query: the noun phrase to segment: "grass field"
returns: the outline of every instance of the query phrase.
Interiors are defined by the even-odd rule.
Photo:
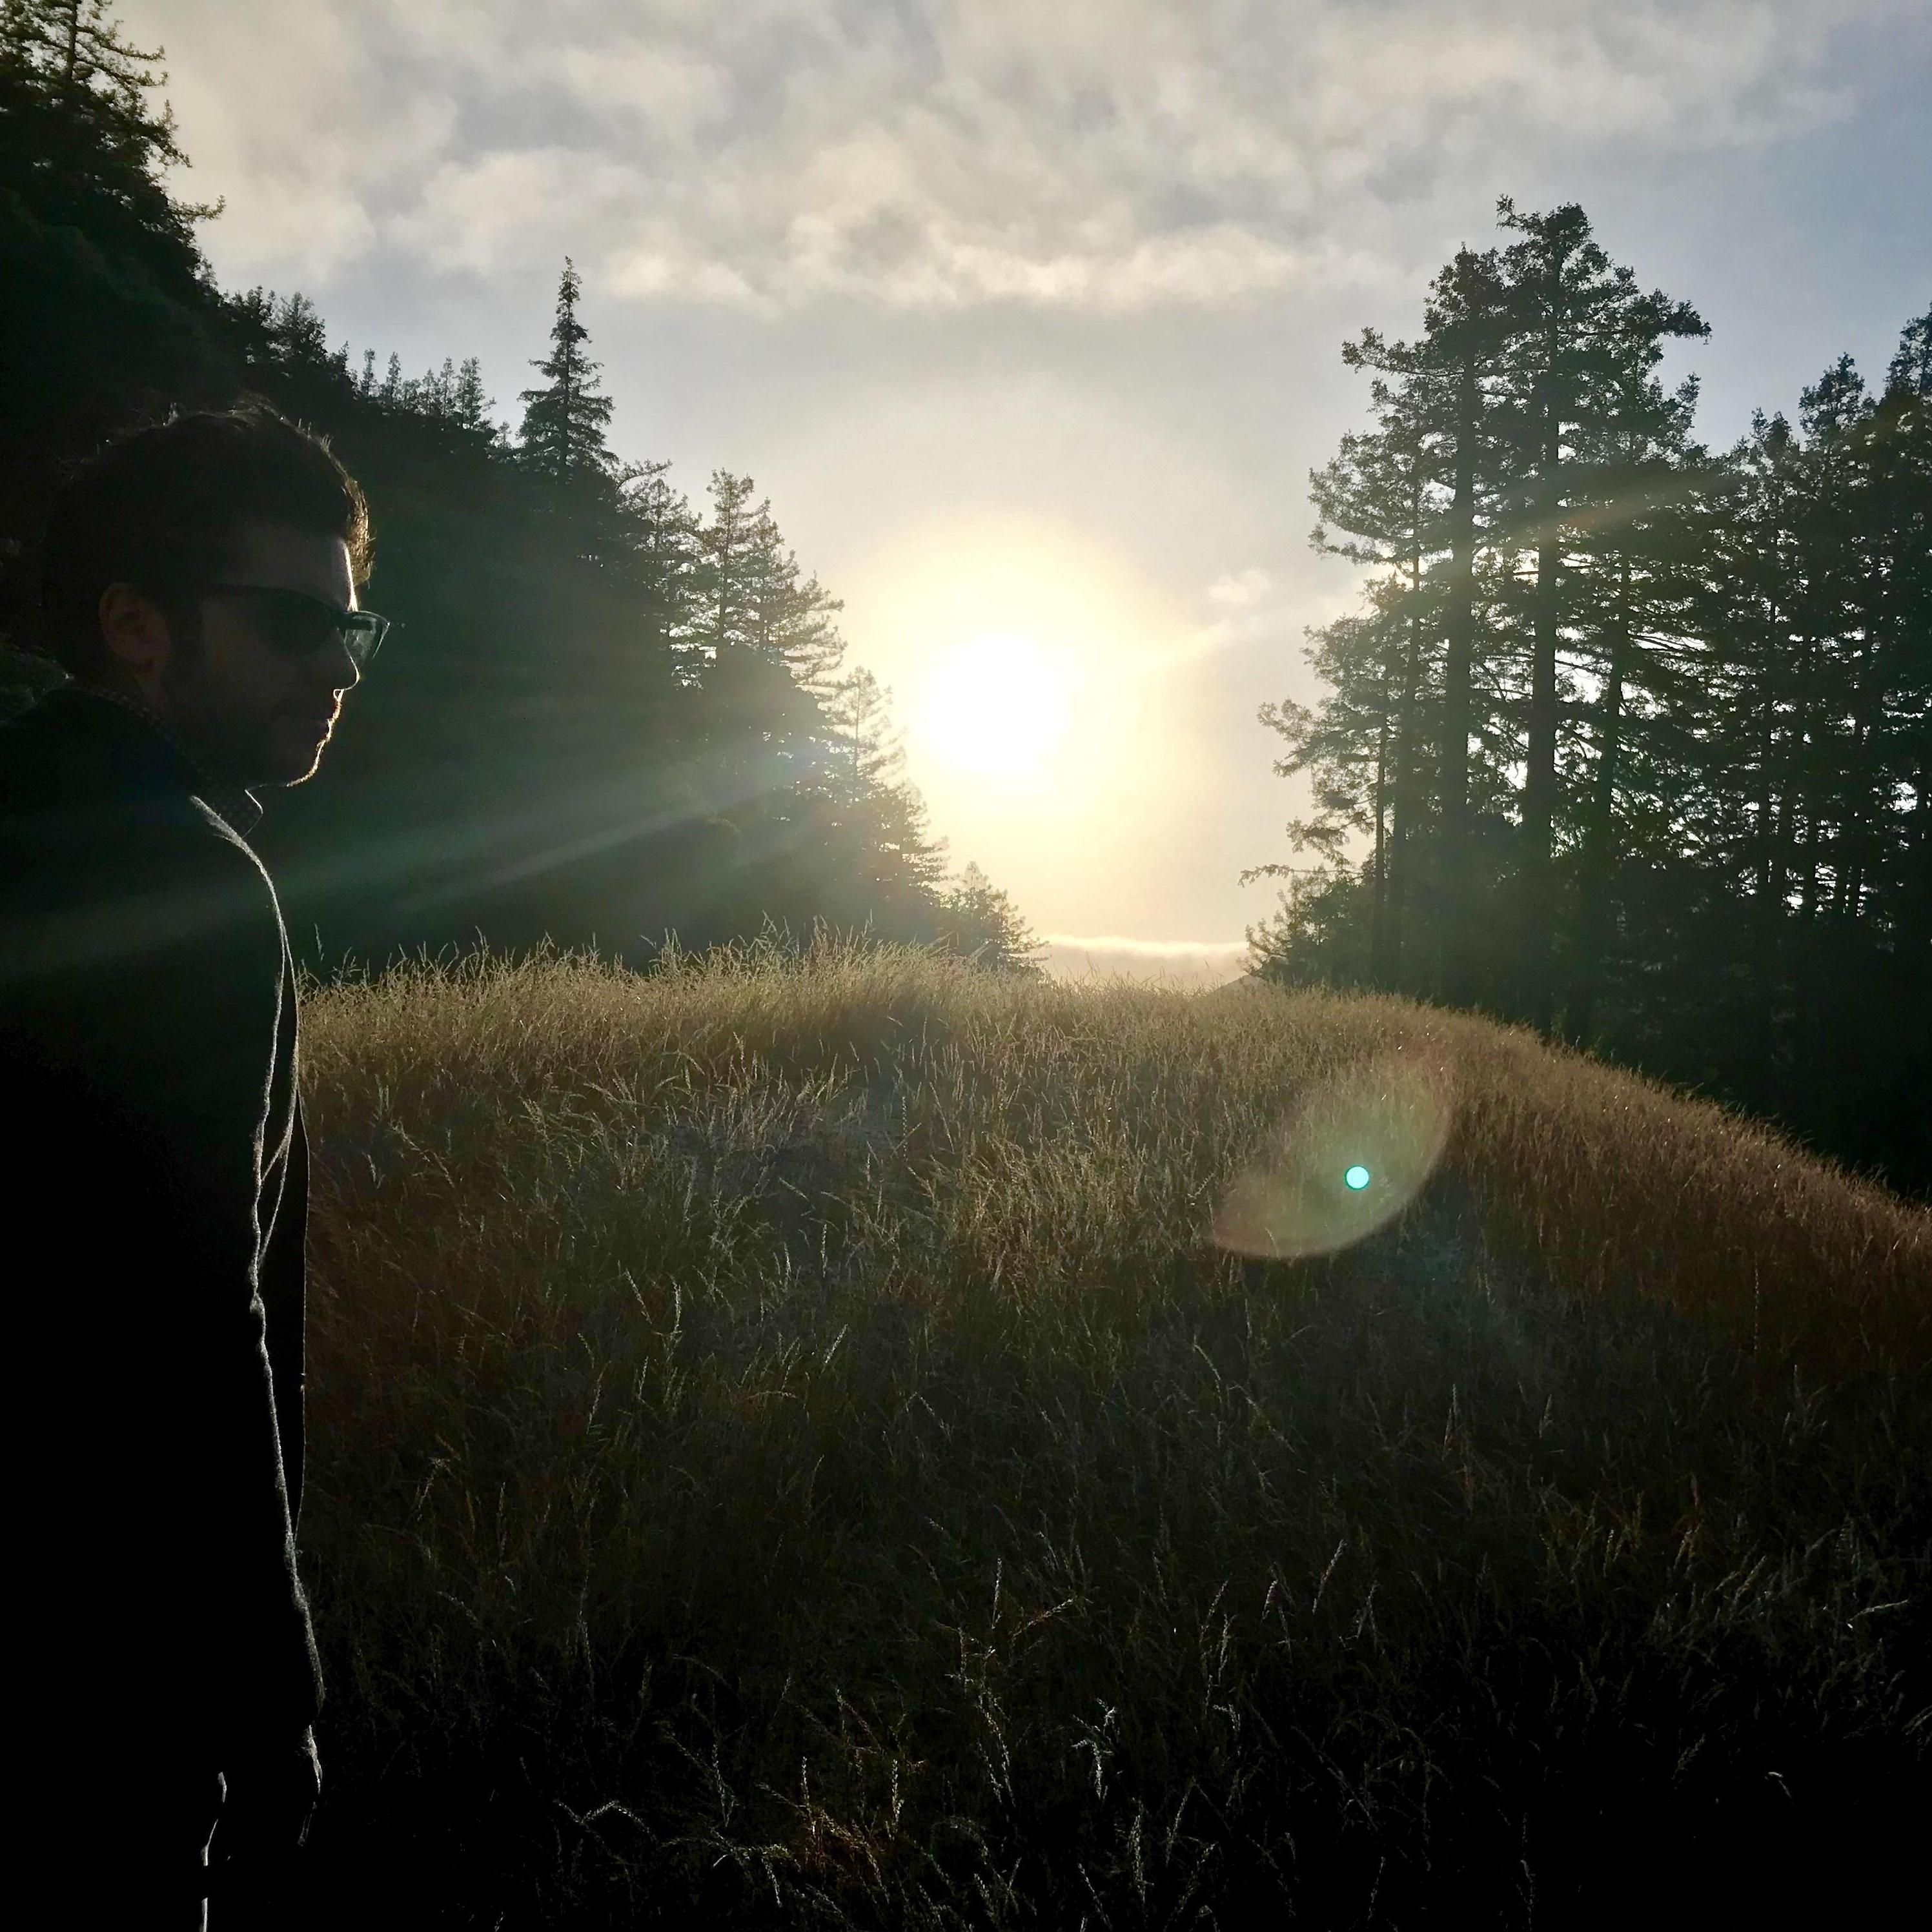
[[[303,1533],[331,1686],[312,1874],[318,1923],[936,1928],[1764,1924],[1867,1915],[1860,1899],[1915,1858],[1932,1766],[1932,1220],[1721,1113],[1490,1025],[1402,1004],[1238,987],[1208,996],[1012,981],[914,954],[821,947],[801,964],[758,951],[634,977],[579,960],[421,970],[320,992],[309,1006],[307,1084],[318,1150],[311,1490]]]

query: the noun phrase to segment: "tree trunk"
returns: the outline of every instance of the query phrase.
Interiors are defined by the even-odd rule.
[[[1792,740],[1799,764],[1796,778],[1799,802],[1796,816],[1800,907],[1798,920],[1786,923],[1786,955],[1794,999],[1790,1079],[1794,1093],[1815,1092],[1821,1058],[1822,1017],[1818,1006],[1817,937],[1822,895],[1820,869],[1822,837],[1822,815],[1814,768],[1816,757],[1815,734],[1808,722],[1795,725]],[[1812,654],[1808,638],[1803,662],[1808,679]]]
[[[1932,956],[1932,759],[1920,766],[1917,779],[1917,797],[1913,817],[1916,821],[1916,879],[1907,876],[1906,914],[1903,928],[1907,935],[1906,960],[1921,963]]]
[[[1604,688],[1599,703],[1599,755],[1580,868],[1577,962],[1566,1016],[1566,1032],[1574,1043],[1587,1044],[1601,985],[1607,948],[1609,890],[1616,862],[1614,806],[1618,772],[1624,690],[1631,633],[1628,562],[1619,559]]]
[[[1857,660],[1854,690],[1853,745],[1849,777],[1844,916],[1849,922],[1856,923],[1864,917],[1868,885],[1882,875],[1887,809],[1875,750],[1889,696],[1885,644],[1875,625],[1869,625]]]
[[[1371,983],[1379,990],[1388,990],[1388,870],[1386,843],[1388,761],[1390,737],[1388,699],[1388,682],[1385,673],[1378,730],[1373,800],[1374,838],[1370,975]]]
[[[1400,991],[1403,960],[1404,920],[1414,835],[1414,712],[1421,658],[1420,556],[1418,550],[1411,558],[1411,598],[1401,696],[1397,710],[1392,776],[1392,820],[1388,882],[1388,991]]]
[[[1468,788],[1474,628],[1475,485],[1480,406],[1474,350],[1470,348],[1460,371],[1446,617],[1446,648],[1442,746],[1442,995],[1450,1006],[1467,1006],[1473,1004],[1472,934],[1473,916]]]
[[[1558,388],[1556,293],[1552,290],[1552,316],[1546,332],[1543,416],[1534,505],[1537,522],[1537,580],[1533,611],[1532,664],[1521,835],[1522,953],[1519,1002],[1522,1016],[1542,1033],[1550,1030],[1553,1009],[1554,880],[1552,843],[1556,789],[1558,715],[1556,668],[1562,547],[1559,524],[1562,408]]]
[[[1787,688],[1785,655],[1790,625],[1785,607],[1781,514],[1775,510],[1768,537],[1772,568],[1766,621],[1760,709],[1757,782],[1754,806],[1757,853],[1756,877],[1750,913],[1750,986],[1752,1058],[1762,1078],[1760,1104],[1774,1108],[1780,1102],[1775,1069],[1781,982],[1786,975],[1785,934],[1787,896],[1793,856],[1795,772],[1780,766],[1780,745],[1796,742],[1792,733],[1780,731],[1778,705]]]
[[[1767,688],[1762,701],[1759,733],[1757,784],[1753,807],[1758,863],[1750,910],[1750,953],[1748,970],[1750,991],[1752,1057],[1760,1068],[1769,1069],[1774,1053],[1780,931],[1786,887],[1780,817],[1788,820],[1788,805],[1781,813],[1775,788],[1778,737],[1774,694]]]

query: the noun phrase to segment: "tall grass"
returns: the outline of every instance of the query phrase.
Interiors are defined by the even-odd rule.
[[[470,962],[332,987],[310,1004],[307,1083],[318,1144],[314,1497],[304,1525],[331,1679],[332,1776],[316,1840],[320,1917],[374,1884],[400,1915],[448,1923],[1064,1926],[1580,1922],[1693,1854],[1730,1907],[1756,1886],[1786,1898],[1855,1844],[1868,1870],[1926,1772],[1932,1220],[1723,1113],[1487,1024],[1400,1004],[1241,989],[1210,996],[1008,981],[916,953],[832,946],[680,960],[643,979],[581,958]],[[1285,1264],[1229,1253],[1212,1238],[1232,1188],[1390,1066],[1420,1070],[1443,1106],[1442,1154],[1403,1216],[1337,1256]]]

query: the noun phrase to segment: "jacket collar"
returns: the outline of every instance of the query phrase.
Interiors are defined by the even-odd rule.
[[[51,694],[42,702],[95,702],[111,706],[140,722],[171,770],[169,776],[217,814],[230,830],[245,839],[260,823],[264,812],[252,791],[217,779],[185,751],[160,717],[136,697],[98,686],[73,683]]]

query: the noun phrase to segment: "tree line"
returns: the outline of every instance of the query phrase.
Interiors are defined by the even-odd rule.
[[[259,838],[281,883],[291,931],[316,962],[469,944],[592,943],[641,959],[672,932],[688,946],[818,924],[955,946],[994,965],[1022,965],[1032,943],[1012,902],[974,867],[954,878],[904,771],[884,691],[846,660],[836,599],[800,564],[750,478],[720,469],[694,506],[659,461],[621,462],[607,439],[613,405],[590,350],[580,278],[565,262],[549,336],[513,435],[499,428],[478,362],[451,358],[418,378],[338,343],[305,296],[221,291],[197,246],[197,227],[220,211],[171,194],[165,171],[186,163],[164,104],[160,52],[131,44],[98,0],[4,0],[0,19],[0,700],[17,706],[57,675],[35,656],[34,544],[52,492],[66,470],[130,422],[255,394],[326,435],[370,496],[378,537],[370,602],[402,626],[354,700],[350,724],[316,780],[278,800]]]
[[[1658,372],[1668,344],[1708,334],[1696,311],[1611,261],[1577,206],[1528,213],[1503,200],[1498,246],[1460,250],[1432,282],[1413,340],[1364,330],[1342,358],[1370,377],[1368,421],[1312,478],[1316,547],[1365,566],[1360,607],[1311,634],[1308,660],[1328,687],[1319,704],[1270,703],[1261,716],[1286,742],[1276,770],[1311,782],[1312,812],[1288,829],[1298,859],[1256,868],[1287,880],[1280,912],[1255,934],[1264,971],[1280,978],[1369,986],[1487,1010],[1775,1117],[1825,1148],[1912,1189],[1932,1180],[1932,310],[1908,322],[1879,391],[1844,356],[1802,393],[1795,417],[1760,413],[1735,446],[1713,452],[1696,438],[1696,381],[1666,386]]]

